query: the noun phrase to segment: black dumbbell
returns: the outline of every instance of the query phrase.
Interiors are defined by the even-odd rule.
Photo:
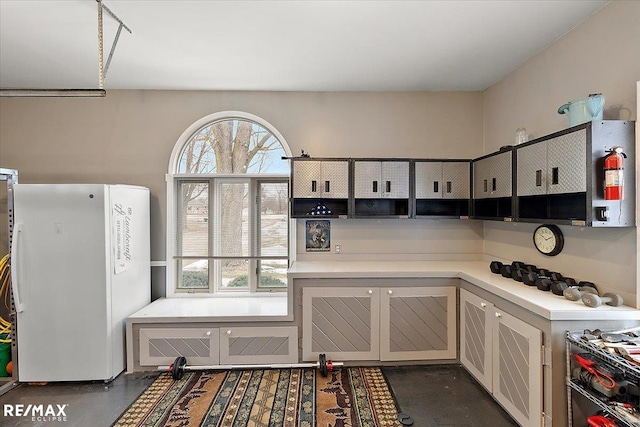
[[[553,281],[550,287],[550,291],[554,294],[559,296],[563,296],[564,291],[568,288],[568,286],[566,282],[562,281]]]
[[[564,277],[562,281],[564,281],[568,286],[569,287],[573,287],[578,286],[578,284],[576,280],[570,277]]]
[[[602,303],[612,306],[619,306],[623,304],[623,298],[619,295],[611,293],[605,293],[601,298],[597,295],[588,293],[582,296],[582,301],[586,306],[594,308],[599,307]]]
[[[597,288],[596,286],[593,282],[587,281],[581,281],[576,285],[579,287],[590,287],[596,289],[597,292]]]
[[[538,272],[538,268],[534,265],[530,264],[525,264],[524,269],[529,272]]]
[[[530,272],[523,275],[523,283],[529,286],[534,286],[536,285],[535,281],[537,280],[539,276],[538,273],[532,272]]]
[[[562,274],[557,272],[550,271],[545,275],[549,277],[554,281],[563,281],[563,276]]]
[[[525,276],[528,272],[528,271],[522,268],[517,268],[519,269],[512,270],[512,278],[517,281],[519,282],[523,282],[524,278],[524,274]]]
[[[511,278],[512,265],[503,265],[500,270],[501,275],[506,278]]]
[[[543,268],[539,268],[537,272],[539,274],[537,275],[545,276],[549,276],[549,275],[551,271],[547,269]]]
[[[524,268],[525,264],[524,262],[520,261],[513,261],[511,264],[512,268],[515,269],[519,269]]]
[[[571,301],[580,301],[583,295],[587,293],[597,294],[597,290],[592,287],[582,286],[584,287],[570,287],[565,290],[563,294],[565,298]]]
[[[495,274],[500,274],[500,271],[503,265],[503,263],[498,261],[494,261],[496,260],[490,262],[490,271]]]
[[[549,291],[552,283],[554,283],[553,282],[552,278],[539,276],[537,280],[535,281],[536,287],[540,290],[545,291]]]

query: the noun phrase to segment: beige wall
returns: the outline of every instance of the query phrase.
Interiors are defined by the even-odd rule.
[[[558,107],[569,101],[585,98],[590,93],[602,92],[606,98],[604,119],[635,120],[637,108],[636,99],[636,83],[640,75],[640,1],[614,1],[486,91],[484,95],[485,135],[485,152],[493,151],[503,145],[514,143],[515,129],[525,127],[533,137],[539,137],[568,127],[567,116],[557,114]],[[560,255],[550,258],[539,255],[532,245],[532,232],[535,226],[528,224],[503,224],[486,222],[484,228],[484,251],[486,256],[521,260],[549,267],[580,279],[595,281],[603,291],[622,293],[628,305],[636,305],[637,287],[637,257],[636,228],[613,230],[600,230],[587,228],[561,227],[566,237],[565,249]]]
[[[150,187],[152,195],[152,260],[165,260],[166,187],[165,177],[171,152],[181,133],[198,119],[214,112],[237,110],[257,115],[275,126],[284,137],[295,155],[303,149],[315,157],[387,157],[468,158],[482,154],[482,92],[363,93],[128,91],[109,90],[105,99],[0,98],[0,167],[19,169],[21,183],[129,183]],[[414,236],[442,238],[449,225],[424,221],[387,222],[384,231],[374,223],[354,221],[334,227],[334,238],[344,241],[346,251],[366,254],[373,251],[350,231],[371,224],[372,231],[361,235],[378,236],[387,243],[378,245],[374,252],[394,253],[405,246],[405,236],[415,240],[401,252],[435,251],[437,239],[418,243]],[[481,252],[481,234],[476,222],[454,227],[464,230],[465,240],[452,251],[467,253],[469,239],[473,242],[471,251]]]

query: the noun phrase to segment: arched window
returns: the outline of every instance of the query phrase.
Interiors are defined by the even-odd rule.
[[[249,114],[237,112],[224,112],[205,117],[192,125],[177,142],[170,163],[172,209],[174,213],[170,233],[174,237],[175,245],[167,251],[171,254],[168,282],[174,284],[170,290],[176,293],[187,292],[263,291],[282,290],[287,287],[286,274],[289,253],[288,188],[289,162],[282,158],[290,155],[290,151],[282,136],[268,122]]]

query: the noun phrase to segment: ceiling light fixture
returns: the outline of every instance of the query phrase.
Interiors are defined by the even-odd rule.
[[[0,89],[0,97],[106,97],[106,91],[104,88],[104,81],[116,47],[122,29],[125,28],[129,33],[133,33],[109,8],[102,3],[102,0],[95,0],[98,4],[98,50],[99,72],[99,89]],[[103,59],[103,10],[119,23],[119,26],[110,51],[106,64]]]

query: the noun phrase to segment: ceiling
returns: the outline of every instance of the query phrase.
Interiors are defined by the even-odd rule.
[[[607,4],[609,0],[578,0],[354,1],[268,1],[235,1],[103,0],[105,5],[133,31],[122,31],[105,80],[105,89],[257,90],[276,91],[434,91],[485,90]],[[0,88],[98,88],[98,67],[97,4],[95,0],[0,0]],[[118,22],[104,12],[104,57],[106,61],[118,28]]]

